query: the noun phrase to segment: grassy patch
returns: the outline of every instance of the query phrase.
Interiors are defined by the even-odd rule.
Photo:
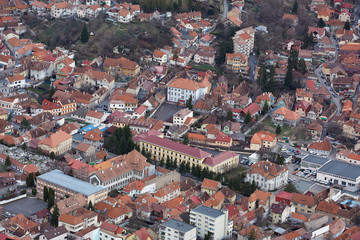
[[[271,118],[269,117],[268,117],[261,123],[259,128],[256,128],[252,130],[250,134],[252,135],[258,131],[261,130],[270,131],[268,132],[275,133],[276,131],[276,127],[272,122]],[[289,137],[293,136],[295,130],[296,129],[288,126],[282,126],[280,135],[278,135],[278,138]],[[260,128],[262,129],[259,129]]]
[[[47,92],[41,89],[33,88],[31,87],[26,90],[28,90],[38,94],[43,94]]]
[[[228,171],[221,175],[225,176],[225,175],[229,178],[233,178],[238,176],[239,175],[243,172],[247,170],[247,168],[239,166],[239,167],[234,168]]]

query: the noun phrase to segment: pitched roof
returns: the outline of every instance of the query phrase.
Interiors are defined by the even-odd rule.
[[[211,180],[206,178],[205,177],[201,185],[201,188],[209,189],[213,190],[217,190],[221,185],[218,181]]]
[[[72,139],[72,136],[65,132],[62,131],[52,134],[48,137],[44,139],[39,142],[39,145],[44,144],[42,145],[46,145],[52,148],[59,145],[60,144],[69,139]]]
[[[272,142],[272,141],[276,140],[276,134],[272,134],[268,131],[261,130],[254,134],[252,138],[251,139],[251,144],[261,144],[262,141],[268,141]]]
[[[310,144],[308,148],[310,149],[321,150],[326,151],[330,151],[332,147],[332,146],[329,142],[325,141],[321,142],[315,142],[311,144]]]
[[[276,110],[275,110],[273,114],[276,114],[283,115],[286,120],[295,121],[297,121],[301,116],[301,115],[284,107],[282,107],[280,108]]]

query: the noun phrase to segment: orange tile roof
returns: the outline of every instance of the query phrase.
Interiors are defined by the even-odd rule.
[[[274,115],[275,114],[283,115],[285,119],[293,121],[297,121],[301,116],[301,115],[284,107],[282,107],[274,111]]]
[[[217,190],[219,188],[220,184],[218,181],[211,180],[206,178],[205,177],[202,183],[201,188],[203,188],[213,190]]]
[[[314,196],[311,196],[298,193],[293,193],[291,199],[292,202],[294,202],[302,204],[311,206],[315,206],[316,204]]]
[[[39,145],[43,144],[48,146],[52,148],[59,145],[60,144],[69,139],[73,137],[72,136],[65,132],[62,131],[52,134],[48,137],[44,139],[39,142]]]
[[[260,175],[269,179],[273,178],[288,170],[286,166],[284,166],[278,165],[269,161],[260,161],[252,165],[248,171],[248,174],[253,174],[255,173],[260,174]]]
[[[329,142],[325,141],[321,142],[315,142],[311,144],[310,144],[308,148],[311,149],[321,150],[326,151],[330,151],[332,147],[332,146]]]
[[[262,141],[266,141],[273,142],[275,139],[276,141],[276,134],[272,134],[268,131],[267,131],[262,130],[256,133],[255,133],[251,139],[251,143],[254,144],[261,144]]]
[[[171,81],[168,85],[168,87],[178,88],[183,89],[192,90],[190,91],[195,91],[202,87],[200,86],[201,85],[197,82],[193,80],[182,78],[175,78],[175,79]]]

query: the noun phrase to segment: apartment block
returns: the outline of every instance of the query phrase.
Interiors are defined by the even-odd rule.
[[[170,219],[160,225],[159,234],[159,239],[164,240],[170,240],[174,239],[185,240],[196,240],[196,227],[192,225],[184,223],[174,219]]]
[[[233,38],[234,49],[234,53],[239,53],[249,56],[252,51],[253,51],[254,46],[255,30],[252,28],[254,27],[249,27],[240,30],[236,32],[234,37]]]
[[[232,223],[228,222],[228,214],[227,210],[222,211],[201,205],[190,212],[190,224],[196,226],[196,233],[197,237],[203,238],[210,232],[214,240],[222,239],[228,236],[228,232],[233,230],[228,228]]]

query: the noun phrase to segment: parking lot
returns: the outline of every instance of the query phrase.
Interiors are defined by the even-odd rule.
[[[165,122],[171,119],[174,114],[181,109],[185,108],[185,106],[182,106],[175,104],[165,102],[165,103],[162,104],[153,115],[152,117],[157,120],[161,120]]]
[[[25,198],[6,204],[2,206],[4,211],[4,213],[8,212],[14,215],[20,214],[20,213],[24,215],[25,217],[29,217],[33,214],[47,207],[47,205],[42,201],[38,199],[34,198]]]

